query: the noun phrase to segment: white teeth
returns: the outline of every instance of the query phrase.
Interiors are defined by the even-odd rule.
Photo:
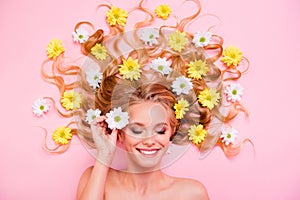
[[[156,153],[158,151],[156,150],[149,150],[151,151],[145,150],[140,150],[141,153],[147,155],[151,155]]]

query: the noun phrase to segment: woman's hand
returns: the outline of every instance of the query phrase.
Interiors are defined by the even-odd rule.
[[[111,132],[109,131],[107,123],[105,122],[106,118],[106,116],[101,116],[99,117],[98,117],[92,122],[91,127],[92,135],[96,146],[97,154],[97,160],[106,165],[106,166],[110,166],[114,156],[116,148],[117,136],[118,130],[114,128]]]

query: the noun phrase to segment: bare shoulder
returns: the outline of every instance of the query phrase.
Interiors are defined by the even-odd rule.
[[[209,200],[209,197],[207,191],[205,187],[202,183],[197,180],[186,178],[175,178],[177,187],[180,187],[181,192],[183,196],[187,199],[192,200]]]
[[[80,193],[84,190],[83,189],[86,185],[91,175],[93,168],[93,166],[88,167],[86,170],[85,170],[81,176],[81,177],[78,184],[77,190],[77,194],[82,194]]]

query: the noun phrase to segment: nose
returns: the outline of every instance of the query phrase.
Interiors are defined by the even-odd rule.
[[[150,136],[149,136],[145,138],[144,137],[142,144],[143,142],[143,145],[149,146],[153,146],[155,143],[155,138],[154,137],[156,136],[152,135]]]

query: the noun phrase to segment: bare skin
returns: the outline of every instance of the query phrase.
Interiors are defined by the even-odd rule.
[[[168,147],[169,139],[174,132],[168,121],[168,116],[166,110],[159,104],[151,102],[145,102],[140,104],[132,105],[129,110],[130,122],[126,129],[121,133],[114,129],[110,135],[103,130],[105,117],[98,118],[92,126],[93,135],[97,148],[100,161],[96,160],[95,165],[89,168],[83,173],[78,186],[77,199],[92,200],[97,199],[107,199],[111,200],[118,199],[139,199],[144,200],[157,199],[155,200],[171,199],[208,200],[209,198],[206,189],[201,183],[196,180],[172,177],[163,173],[160,169],[160,162]],[[119,139],[124,145],[130,156],[128,156],[128,171],[119,171],[108,167],[113,159],[118,132],[119,134]]]

